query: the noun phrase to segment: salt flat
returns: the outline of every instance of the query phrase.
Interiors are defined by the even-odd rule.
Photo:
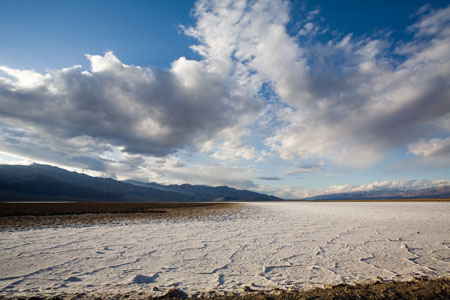
[[[193,219],[167,219],[121,224],[0,231],[0,293],[28,293],[95,292],[100,291],[123,292],[158,289],[155,293],[161,293],[175,287],[191,293],[213,290],[241,292],[245,285],[254,289],[293,288],[299,289],[331,283],[362,281],[380,276],[385,279],[404,279],[419,275],[435,276],[450,275],[450,203],[373,202],[365,203],[257,203],[245,204],[242,210],[233,210],[224,214]]]

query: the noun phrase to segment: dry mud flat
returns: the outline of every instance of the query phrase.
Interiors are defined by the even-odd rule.
[[[208,215],[206,208],[200,208],[201,214],[194,217],[162,217],[102,224],[50,226],[0,229],[0,293],[4,298],[55,297],[62,299],[142,299],[150,297],[201,297],[213,295],[218,299],[448,299],[450,268],[450,203],[411,203],[407,202],[337,203],[248,203],[217,210],[220,206],[210,207],[213,213]],[[334,288],[311,290],[334,284]],[[387,281],[372,282],[379,276]],[[410,278],[431,278],[431,280],[414,280]],[[169,208],[153,207],[152,210],[165,210]]]

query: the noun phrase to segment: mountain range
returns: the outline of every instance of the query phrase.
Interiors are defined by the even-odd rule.
[[[424,198],[450,198],[450,186],[440,186],[436,187],[420,189],[385,189],[366,191],[349,192],[345,193],[325,194],[312,197],[303,200],[352,200],[389,199],[401,199]]]
[[[245,190],[240,190],[224,186],[215,187],[203,185],[192,185],[188,184],[178,185],[163,185],[155,183],[145,183],[131,180],[125,181],[120,181],[109,178],[94,177],[47,165],[33,164],[28,166],[20,165],[0,165],[0,201],[123,201],[134,202],[153,201],[157,202],[218,201],[253,201],[282,200],[276,197]]]
[[[120,181],[109,178],[94,177],[48,165],[33,164],[28,166],[22,165],[0,165],[0,202],[11,201],[114,201],[137,202],[151,201],[156,202],[243,201],[278,201],[283,199],[273,196],[245,190],[240,190],[225,186],[192,185],[188,184],[174,185],[164,185],[152,182],[146,183],[133,180]],[[450,198],[450,186],[441,186],[424,189],[387,189],[318,195],[313,197],[297,200],[351,200],[429,198]]]

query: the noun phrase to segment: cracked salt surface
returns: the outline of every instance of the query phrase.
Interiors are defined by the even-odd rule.
[[[41,229],[0,231],[0,293],[113,292],[146,291],[155,289],[155,294],[176,287],[188,293],[213,291],[242,291],[245,285],[254,289],[293,288],[299,289],[326,284],[374,279],[379,276],[385,279],[401,279],[419,275],[434,276],[450,275],[450,203],[389,203],[385,202],[359,203],[256,203],[246,204],[242,210],[229,212],[222,215],[188,220],[155,220],[141,223]]]

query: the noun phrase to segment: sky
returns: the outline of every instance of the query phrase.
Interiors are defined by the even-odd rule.
[[[415,189],[450,184],[450,6],[448,1],[378,1],[286,0],[110,1],[49,1],[2,0],[0,6],[0,164],[45,163],[91,175],[166,184],[193,184],[224,185],[271,194],[286,198],[301,198],[320,194],[392,188]]]

